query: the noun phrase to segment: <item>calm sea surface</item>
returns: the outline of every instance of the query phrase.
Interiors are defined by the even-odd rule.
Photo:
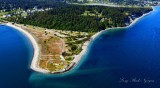
[[[89,49],[86,54],[76,68],[71,71],[67,73],[55,75],[49,75],[45,74],[37,73],[29,69],[29,65],[30,65],[33,54],[33,50],[32,46],[26,37],[22,34],[12,28],[5,26],[0,26],[0,88],[160,88],[160,7],[155,7],[155,11],[139,20],[138,22],[129,28],[125,29],[118,29],[106,31],[99,36],[90,44]]]

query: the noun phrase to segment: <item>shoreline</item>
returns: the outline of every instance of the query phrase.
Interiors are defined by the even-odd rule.
[[[89,44],[94,40],[94,38],[98,37],[102,32],[109,30],[123,28],[128,28],[132,26],[138,21],[139,21],[139,19],[143,18],[143,17],[148,15],[149,14],[154,11],[154,7],[152,7],[152,11],[149,12],[144,14],[141,16],[135,19],[130,25],[123,27],[118,27],[108,28],[99,32],[98,32],[91,37],[90,40],[85,42],[82,47],[82,51],[77,55],[75,55],[73,62],[75,62],[75,66],[72,66],[75,67],[85,54],[88,49]],[[73,69],[74,68],[72,68],[72,69]]]
[[[13,23],[6,23],[6,25],[12,27],[16,29],[28,37],[28,38],[31,42],[33,46],[34,50],[33,60],[32,58],[30,68],[35,71],[38,72],[48,74],[46,73],[54,74],[58,74],[68,72],[74,69],[79,63],[82,59],[86,52],[87,52],[89,44],[97,37],[103,32],[109,30],[121,28],[128,28],[135,24],[138,20],[149,14],[154,11],[154,9],[152,6],[152,11],[148,12],[137,18],[132,22],[131,23],[130,25],[123,27],[118,27],[108,28],[99,32],[95,33],[91,38],[82,45],[82,50],[78,55],[74,55],[74,58],[69,67],[63,69],[66,69],[62,71],[51,72],[48,70],[43,69],[39,67],[38,62],[39,64],[40,49],[40,48],[36,40],[32,35],[33,34],[31,34],[25,30],[12,24]]]
[[[117,5],[119,4],[107,3],[84,3],[84,4],[72,3],[78,5],[82,5],[95,6],[100,6],[113,7],[128,7],[132,8],[133,7],[137,7],[141,8],[141,6],[132,5],[134,6],[130,5],[119,5],[121,4]],[[146,7],[151,7],[149,6],[143,6]]]
[[[36,40],[30,33],[23,29],[14,25],[11,23],[6,23],[5,25],[9,26],[17,30],[22,33],[29,39],[33,46],[34,50],[33,59],[32,57],[30,68],[35,71],[38,72],[45,73],[49,73],[49,71],[44,69],[39,68],[37,61],[38,62],[39,61],[40,49],[37,42],[36,41]]]
[[[99,3],[87,3],[83,5],[96,6],[102,6],[115,7],[126,7],[124,6],[112,4]]]

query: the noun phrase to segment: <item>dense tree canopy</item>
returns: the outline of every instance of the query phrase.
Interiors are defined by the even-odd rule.
[[[130,19],[127,17],[134,14],[137,18],[138,17],[145,13],[150,11],[152,9],[144,8],[126,8],[120,7],[122,8],[116,7],[112,7],[94,6],[87,6],[67,5],[65,6],[61,6],[52,8],[52,10],[48,11],[34,13],[34,14],[27,16],[27,18],[18,17],[18,19],[13,17],[7,19],[10,21],[11,21],[15,22],[15,18],[17,23],[18,22],[24,24],[28,24],[36,26],[40,26],[45,28],[54,29],[66,30],[77,31],[95,32],[109,27],[125,26],[125,22]]]

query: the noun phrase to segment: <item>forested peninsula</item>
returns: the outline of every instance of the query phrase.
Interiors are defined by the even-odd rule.
[[[44,4],[41,2],[35,2],[31,4],[28,5],[28,9],[27,6],[21,5],[25,7],[18,6],[20,7],[14,7],[13,1],[9,7],[1,10],[0,18],[3,24],[4,23],[8,22],[10,26],[20,30],[25,30],[26,35],[28,35],[33,44],[35,50],[34,51],[34,55],[33,59],[31,63],[31,69],[38,72],[47,73],[61,73],[69,71],[78,64],[78,63],[86,52],[91,41],[100,34],[103,30],[111,28],[128,26],[132,23],[135,23],[138,17],[144,16],[144,14],[149,12],[152,11],[152,7],[144,7],[146,8],[138,7],[118,7],[98,6],[78,5],[68,4],[60,2],[49,3],[49,2],[44,1],[44,3],[48,3],[49,4]],[[38,3],[40,4],[35,4]],[[13,6],[12,8],[10,7]]]

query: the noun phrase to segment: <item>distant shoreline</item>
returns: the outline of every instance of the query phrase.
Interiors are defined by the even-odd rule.
[[[21,28],[16,26],[11,23],[7,23],[6,25],[14,28],[21,32],[27,36],[31,42],[34,48],[34,54],[30,67],[31,69],[37,72],[44,73],[48,73],[55,74],[64,73],[69,71],[75,68],[76,66],[82,59],[88,49],[89,44],[98,36],[103,32],[107,30],[121,28],[126,28],[130,27],[135,24],[138,20],[149,14],[153,11],[154,11],[154,8],[152,7],[153,10],[149,12],[144,14],[141,16],[137,18],[129,25],[125,27],[119,27],[109,28],[105,30],[103,30],[99,32],[98,32],[91,37],[90,40],[85,42],[82,47],[82,51],[77,55],[75,55],[73,60],[69,67],[67,69],[66,67],[64,71],[59,71],[52,73],[48,70],[43,69],[39,67],[38,62],[39,64],[40,49],[36,40],[30,33]]]
[[[87,3],[83,5],[95,6],[102,6],[115,7],[126,7],[124,6],[111,4],[107,4],[95,3]]]
[[[76,5],[80,5],[93,6],[101,6],[114,7],[137,7],[141,8],[141,6],[140,6],[132,5],[134,6],[128,5],[121,5],[110,3],[109,4],[105,3],[84,3],[84,4],[72,3]],[[147,7],[152,7],[150,6],[144,6],[144,8]]]

